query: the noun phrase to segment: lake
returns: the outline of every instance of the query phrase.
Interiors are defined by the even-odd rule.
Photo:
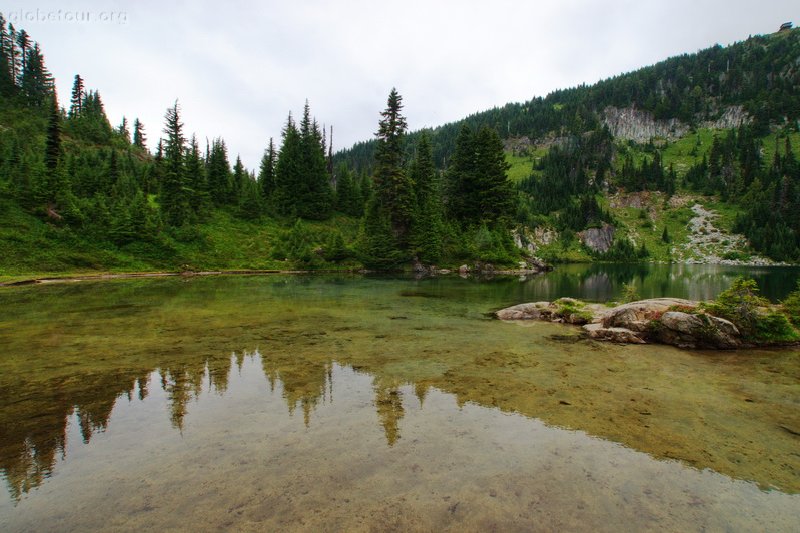
[[[776,301],[793,289],[800,274],[797,268],[716,267],[695,265],[565,265],[550,273],[525,279],[510,277],[481,281],[450,276],[422,280],[350,276],[232,276],[71,283],[0,289],[0,478],[0,531],[196,530],[423,531],[673,530],[792,531],[800,519],[800,349],[723,352],[684,351],[665,346],[620,346],[583,339],[571,326],[545,323],[505,323],[490,318],[491,311],[518,303],[568,296],[600,301],[620,296],[622,283],[635,282],[642,297],[712,298],[741,273],[757,279],[764,295]]]

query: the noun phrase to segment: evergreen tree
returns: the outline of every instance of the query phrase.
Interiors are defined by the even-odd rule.
[[[246,185],[245,181],[247,178],[247,173],[238,154],[233,168],[232,181],[232,194],[237,204],[240,203]]]
[[[309,103],[306,102],[300,128],[301,169],[299,186],[295,191],[297,195],[296,210],[298,216],[308,219],[325,219],[329,217],[333,206],[333,196],[328,174],[322,135],[316,121],[311,119]]]
[[[119,134],[127,144],[131,143],[130,131],[128,127],[128,123],[126,118],[124,115],[118,129]]]
[[[45,105],[48,99],[54,92],[54,86],[53,79],[46,67],[44,63],[44,58],[37,43],[29,49],[26,61],[26,69],[21,73],[20,84],[23,95],[30,106],[40,107]]]
[[[401,113],[403,107],[402,98],[393,87],[389,95],[386,108],[381,114],[375,150],[375,167],[374,176],[376,201],[379,205],[379,211],[385,210],[388,215],[395,240],[403,247],[407,246],[414,205],[414,191],[413,184],[404,167],[403,161],[404,151],[404,138],[408,124]]]
[[[164,147],[164,173],[161,186],[161,209],[167,224],[174,226],[180,226],[187,221],[188,205],[185,162],[184,155],[186,140],[183,133],[183,124],[180,118],[180,109],[177,100],[174,105],[167,109],[165,116],[165,126],[163,130],[167,137]]]
[[[438,173],[435,167],[429,137],[424,131],[418,141],[415,159],[412,164],[410,173],[415,187],[415,212],[412,225],[412,242],[417,257],[422,261],[432,263],[438,261],[442,258],[444,229],[443,210]]]
[[[511,222],[516,207],[515,202],[516,194],[507,176],[507,172],[510,166],[506,161],[502,142],[496,130],[485,125],[478,131],[475,141],[475,171],[473,175],[476,180],[475,198],[469,204],[477,207],[477,212],[473,212],[472,216],[486,221],[492,226],[508,226]]]
[[[465,124],[461,128],[455,143],[455,149],[450,160],[446,175],[445,199],[448,217],[460,223],[470,220],[478,207],[471,203],[475,196],[476,186],[475,165],[474,161],[475,151],[475,136],[472,128]]]
[[[11,70],[11,56],[9,40],[9,36],[7,32],[5,19],[0,12],[0,96],[6,98],[10,98],[16,93],[17,85],[16,80],[12,77]]]
[[[214,204],[218,206],[232,203],[231,171],[227,153],[227,148],[222,138],[213,140],[208,156],[207,169],[207,176],[208,186],[211,198]]]
[[[204,162],[200,152],[196,136],[192,135],[186,155],[185,169],[186,171],[187,192],[189,205],[194,213],[199,213],[202,209],[209,201],[209,194]]]
[[[290,113],[282,133],[282,144],[277,159],[275,170],[276,181],[275,190],[275,203],[278,213],[289,216],[298,216],[298,199],[301,195],[300,188],[304,186],[302,174],[303,170],[303,155],[300,134]]]
[[[354,180],[351,173],[345,164],[341,164],[337,167],[336,176],[336,181],[337,185],[336,194],[336,207],[338,211],[353,217],[359,217],[363,215],[363,202],[358,185]]]
[[[146,150],[146,137],[144,131],[144,127],[137,117],[134,122],[133,137],[133,145],[143,150]]]
[[[272,197],[276,186],[275,179],[275,168],[277,156],[273,140],[270,137],[268,146],[263,155],[260,165],[258,181],[260,186],[261,194],[264,200],[269,201]]]
[[[76,74],[74,80],[71,95],[69,114],[70,119],[77,117],[81,114],[85,95],[84,81],[79,74]]]

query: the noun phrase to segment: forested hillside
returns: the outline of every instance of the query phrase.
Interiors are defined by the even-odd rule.
[[[710,202],[723,201],[726,214],[736,211],[729,229],[746,235],[753,250],[782,261],[800,260],[800,217],[794,216],[800,206],[800,178],[796,156],[800,123],[800,31],[796,30],[754,37],[727,47],[716,46],[693,54],[687,54],[597,83],[558,91],[523,103],[507,104],[425,132],[429,137],[437,166],[443,169],[450,167],[460,130],[488,127],[497,130],[505,141],[512,175],[517,178],[520,197],[516,223],[558,231],[562,241],[570,241],[575,232],[613,222],[609,198],[616,194],[640,191],[661,191],[667,200],[676,194]],[[367,141],[340,152],[334,158],[358,172],[370,173],[376,141]],[[634,251],[621,241],[629,259],[648,255],[648,250]],[[671,239],[666,234],[660,244],[668,245]],[[625,220],[617,220],[616,227],[625,226]],[[409,134],[412,140],[423,132]],[[668,253],[659,259],[671,259]]]
[[[692,257],[686,250],[694,202],[716,210],[726,231],[743,233],[750,241],[725,250],[731,255],[759,252],[781,261],[800,261],[800,168],[796,156],[800,139],[800,32],[791,31],[685,55],[592,85],[559,91],[521,104],[508,104],[429,131],[408,133],[402,96],[392,89],[380,120],[376,139],[335,154],[307,101],[299,118],[287,116],[280,140],[267,140],[259,169],[247,170],[222,137],[202,143],[184,128],[179,100],[164,103],[164,124],[143,124],[134,116],[113,127],[107,117],[100,93],[76,73],[70,95],[58,95],[42,49],[26,32],[0,19],[0,275],[107,270],[330,268],[391,268],[413,261],[450,266],[473,260],[511,266],[536,254],[552,260],[682,260]],[[597,248],[584,240],[588,230],[607,232],[607,245]],[[631,207],[632,193],[646,193],[646,201]]]

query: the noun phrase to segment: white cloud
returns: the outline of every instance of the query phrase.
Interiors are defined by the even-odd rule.
[[[74,3],[66,9],[62,2],[46,1],[6,7],[4,14],[63,12],[61,21],[20,23],[43,48],[47,64],[56,77],[62,102],[66,101],[75,72],[84,76],[88,87],[99,89],[112,122],[139,117],[146,126],[151,147],[160,135],[165,109],[178,97],[187,129],[201,138],[224,136],[233,158],[240,152],[246,165],[255,169],[269,137],[278,138],[289,109],[299,114],[307,97],[320,123],[333,124],[336,149],[372,137],[390,88],[396,86],[404,98],[410,127],[436,126],[484,109],[547,94],[555,89],[588,83],[661,60],[669,56],[745,39],[748,35],[771,32],[797,12],[794,1],[759,2],[739,0],[724,2],[676,0],[670,2],[557,0],[531,2],[447,0],[388,2],[361,0],[273,2],[143,2]],[[65,10],[91,13],[89,22],[67,22],[62,17]],[[102,13],[124,13],[125,24],[99,21]]]

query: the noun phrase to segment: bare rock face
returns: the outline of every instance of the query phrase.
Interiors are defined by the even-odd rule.
[[[646,332],[649,322],[658,318],[672,306],[684,306],[692,308],[697,307],[697,302],[689,300],[670,298],[657,298],[638,301],[625,304],[616,307],[607,312],[602,322],[603,326],[607,328],[614,327],[619,327],[628,329],[639,332]]]
[[[603,253],[607,252],[611,247],[615,230],[614,226],[604,223],[601,228],[590,228],[578,233],[579,238],[584,245],[596,252]]]
[[[651,114],[631,107],[623,109],[608,106],[603,112],[603,124],[607,126],[614,137],[630,140],[640,143],[645,143],[656,137],[672,140],[676,140],[688,133],[689,126],[676,119],[664,120],[655,120]]]

